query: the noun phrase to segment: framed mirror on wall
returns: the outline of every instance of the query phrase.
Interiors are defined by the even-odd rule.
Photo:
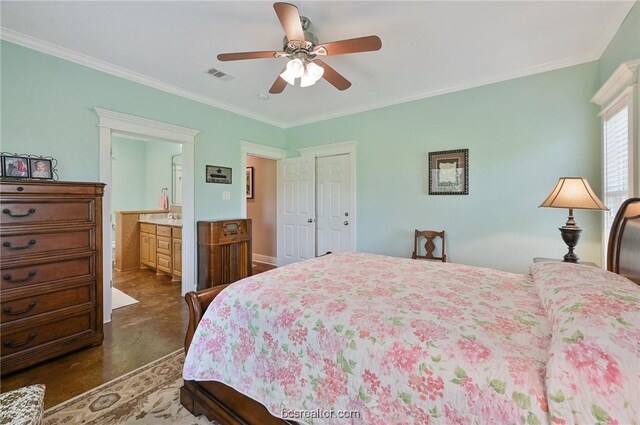
[[[177,206],[182,206],[182,177],[183,179],[182,170],[182,154],[172,156],[171,164],[172,183],[171,192],[171,204]]]

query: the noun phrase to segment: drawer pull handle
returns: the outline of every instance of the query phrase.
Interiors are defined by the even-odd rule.
[[[26,249],[36,244],[36,240],[32,239],[26,244],[28,245],[20,246],[12,246],[11,242],[7,242],[9,241],[3,243],[3,246],[11,250],[21,250]]]
[[[35,275],[38,274],[34,271],[29,272],[29,273],[27,277],[19,279],[12,279],[12,275],[10,274],[6,274],[3,276],[3,280],[7,281],[10,283],[19,283],[26,282],[32,280]]]
[[[22,310],[18,311],[13,311],[11,307],[7,308],[4,309],[4,312],[9,315],[14,316],[23,314],[27,313],[33,309],[36,305],[38,303],[34,302],[31,302],[28,306],[28,307]]]
[[[22,217],[26,217],[36,212],[37,211],[33,208],[30,208],[27,213],[23,214],[14,214],[10,212],[12,211],[8,209],[4,209],[2,213],[6,214],[11,217],[18,218]]]
[[[15,343],[11,340],[7,340],[3,341],[3,344],[8,347],[14,348],[26,345],[33,341],[37,336],[37,332],[36,334],[35,332],[30,334],[26,341],[19,343]]]

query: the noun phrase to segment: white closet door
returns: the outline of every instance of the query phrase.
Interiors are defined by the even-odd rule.
[[[317,221],[316,225],[317,249],[317,254],[322,255],[328,252],[344,251],[354,249],[351,245],[353,228],[352,221],[352,212],[350,186],[350,159],[348,154],[316,158],[316,213]]]
[[[278,198],[278,266],[289,264],[298,261],[315,257],[316,253],[315,246],[315,157],[299,157],[278,161],[278,185],[279,189]]]

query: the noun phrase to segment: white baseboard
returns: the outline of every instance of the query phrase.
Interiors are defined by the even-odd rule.
[[[271,265],[277,265],[277,258],[258,254],[253,253],[255,254],[252,254],[253,258],[253,261],[256,262],[263,263]]]

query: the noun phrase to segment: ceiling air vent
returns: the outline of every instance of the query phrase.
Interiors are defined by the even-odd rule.
[[[207,73],[223,81],[229,81],[233,79],[234,77],[214,68],[210,68],[212,69],[207,70]]]

